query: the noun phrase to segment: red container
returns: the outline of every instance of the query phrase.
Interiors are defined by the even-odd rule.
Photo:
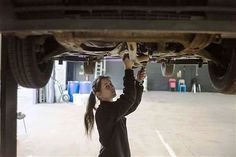
[[[169,88],[172,89],[176,89],[176,79],[169,79]]]

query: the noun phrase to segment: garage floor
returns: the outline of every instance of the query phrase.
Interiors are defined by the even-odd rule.
[[[208,157],[236,157],[236,97],[232,95],[226,95],[210,93],[199,93],[195,94],[191,93],[159,92],[144,92],[143,100],[136,112],[128,116],[128,126],[129,138],[132,155],[132,157],[197,157],[201,156]],[[83,123],[83,116],[85,109],[84,105],[78,105],[62,103],[60,104],[40,104],[32,105],[32,90],[19,89],[19,96],[18,111],[26,113],[27,117],[25,118],[27,127],[27,133],[25,133],[22,119],[18,121],[18,134],[17,138],[18,150],[18,156],[26,156],[30,157],[39,156],[54,156],[59,157],[66,156],[70,157],[74,156],[83,157],[96,157],[100,146],[99,145],[97,132],[95,129],[91,140],[85,137]]]

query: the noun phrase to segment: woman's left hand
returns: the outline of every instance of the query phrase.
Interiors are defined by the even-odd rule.
[[[138,71],[137,75],[137,79],[140,80],[144,81],[144,80],[146,76],[146,70],[141,69],[141,70]]]

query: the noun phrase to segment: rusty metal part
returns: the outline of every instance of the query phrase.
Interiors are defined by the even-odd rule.
[[[137,58],[136,59],[137,53],[137,43],[135,42],[127,42],[129,57],[129,58],[135,62],[136,62]]]
[[[126,48],[123,47],[125,47],[125,43],[123,42],[119,44],[113,49],[113,50],[108,52],[107,55],[110,56],[124,56],[122,55],[126,52],[122,51]]]
[[[91,51],[83,49],[81,45],[82,44],[85,42],[86,42],[86,40],[82,40],[75,37],[74,33],[70,32],[72,33],[58,33],[54,34],[55,39],[69,51],[73,51],[76,52],[81,55],[82,54],[84,54],[96,56],[98,57],[103,56],[106,54],[108,54],[108,51]]]
[[[194,36],[194,34],[188,33],[161,33],[156,31],[152,31],[144,30],[146,31],[134,30],[100,30],[94,31],[90,30],[92,31],[86,31],[66,32],[57,32],[53,34],[57,37],[56,38],[67,40],[65,39],[67,39],[71,40],[72,38],[77,41],[83,42],[84,41],[109,41],[130,42],[157,42],[155,43],[164,42],[178,42],[184,45],[188,45]]]
[[[131,42],[150,42],[161,43],[174,42],[182,44],[185,48],[184,51],[188,52],[189,51],[195,52],[200,50],[206,47],[210,43],[215,40],[215,39],[217,35],[213,34],[200,34],[178,33],[160,33],[149,31],[115,31],[109,31],[103,30],[105,31],[75,32],[70,32],[54,33],[54,35],[58,41],[59,42],[69,48],[74,50],[77,49],[81,50],[80,46],[83,42],[88,41],[110,41]]]
[[[87,31],[81,32],[60,32],[54,33],[54,35],[57,41],[70,51],[76,51],[81,53],[88,54],[98,55],[105,54],[113,56],[116,56],[116,54],[121,56],[123,54],[122,51],[123,46],[118,44],[116,49],[115,47],[114,50],[107,52],[109,51],[99,51],[97,52],[84,50],[81,46],[84,42],[89,41],[118,41],[123,43],[126,42],[134,42],[132,43],[141,42],[150,42],[159,43],[172,42],[181,43],[185,48],[189,45],[191,40],[194,36],[194,34],[172,33],[159,33],[151,31],[110,31],[105,30],[101,31],[95,31],[85,32]]]
[[[81,45],[83,42],[82,40],[78,40],[75,38],[74,37],[73,33],[55,33],[54,36],[57,41],[66,48],[71,51],[80,51],[82,50]]]
[[[198,52],[206,47],[216,39],[216,37],[218,37],[217,35],[213,34],[196,34],[191,42],[182,52],[183,53],[194,53],[194,54]]]
[[[142,66],[142,63],[141,62],[147,61],[149,60],[149,56],[148,55],[138,56],[137,55],[137,43],[135,42],[127,42],[129,57],[132,61],[133,60],[136,66]]]
[[[143,56],[138,56],[137,59],[141,64],[141,62],[145,62],[149,61],[149,56],[147,55],[141,55]]]
[[[195,54],[200,53],[197,55],[204,57],[208,59],[213,60],[212,56],[204,55],[200,52],[211,43],[219,39],[219,35],[213,34],[195,34],[173,33],[154,33],[150,31],[143,32],[133,31],[126,32],[122,31],[108,31],[104,30],[104,31],[77,32],[58,32],[54,34],[56,40],[69,50],[72,51],[76,51],[80,53],[96,55],[101,56],[99,55],[105,56],[103,55],[116,56],[123,56],[124,53],[129,53],[132,59],[138,64],[140,64],[136,57],[137,53],[137,42],[144,42],[150,41],[161,44],[161,43],[174,42],[182,44],[184,46],[184,50],[177,54],[173,53],[167,53],[162,56],[160,56],[161,58],[166,57],[171,54],[175,56],[175,57],[182,56],[186,54]],[[123,41],[115,48],[110,52],[105,51],[101,51],[97,52],[93,51],[87,51],[81,48],[81,44],[87,41],[94,41],[92,40],[99,41]],[[125,51],[125,46],[127,42],[128,51]]]

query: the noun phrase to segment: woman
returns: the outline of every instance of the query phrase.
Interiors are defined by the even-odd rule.
[[[85,121],[85,126],[87,135],[91,135],[94,123],[94,117],[93,110],[97,110],[95,116],[99,136],[99,140],[101,144],[101,149],[98,157],[131,157],[127,133],[126,120],[125,116],[129,114],[134,111],[140,103],[143,91],[142,83],[146,75],[144,70],[140,70],[137,75],[137,80],[135,80],[134,75],[132,67],[135,64],[127,57],[123,59],[125,69],[124,84],[123,94],[115,101],[112,100],[116,95],[115,89],[109,77],[105,76],[100,76],[93,82],[92,91],[90,95],[84,119]],[[99,108],[95,109],[96,97],[100,100]]]

